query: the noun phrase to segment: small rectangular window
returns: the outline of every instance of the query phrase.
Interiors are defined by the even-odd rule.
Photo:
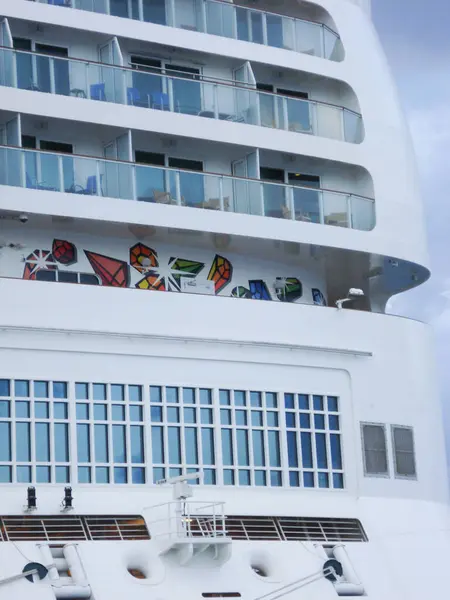
[[[384,425],[372,424],[362,424],[362,435],[365,473],[368,476],[379,475],[389,476],[387,453],[386,434]]]
[[[403,478],[416,478],[416,468],[414,444],[413,429],[409,427],[395,426],[391,427],[394,456],[395,476]]]

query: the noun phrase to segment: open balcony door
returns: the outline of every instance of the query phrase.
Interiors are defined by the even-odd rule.
[[[17,81],[14,56],[13,52],[3,48],[13,48],[13,41],[8,19],[5,18],[0,21],[0,46],[2,47],[0,50],[0,85],[11,87],[17,87]]]
[[[115,162],[104,162],[104,167],[100,169],[101,187],[103,195],[110,197],[126,199],[130,199],[134,198],[132,179],[133,166],[130,164],[133,159],[132,144],[132,134],[129,129],[125,134],[119,136],[111,142],[104,146],[104,157]]]
[[[99,85],[104,87],[97,89],[100,99],[116,103],[127,104],[126,73],[120,69],[105,66],[100,68],[100,76]],[[117,37],[113,37],[104,44],[99,47],[99,61],[104,64],[109,65],[113,65],[117,67],[122,67],[124,63],[123,55]]]
[[[232,163],[232,173],[237,178],[245,178],[241,180],[237,179],[233,180],[233,188],[232,192],[234,212],[258,215],[262,215],[262,187],[259,181],[260,177],[260,169],[259,148],[257,150]],[[250,179],[255,181],[248,181]]]
[[[236,120],[252,124],[260,124],[258,96],[256,90],[256,80],[250,62],[246,61],[243,65],[233,71],[233,75],[234,81],[242,87],[235,87]]]
[[[6,181],[8,185],[23,186],[26,182],[26,158],[20,150],[2,149],[5,154],[5,159],[2,163],[0,178],[1,181]],[[21,114],[17,114],[14,118],[8,121],[2,129],[1,134],[2,142],[8,146],[19,148],[22,146]],[[30,175],[36,176],[36,155],[27,156],[32,172]]]

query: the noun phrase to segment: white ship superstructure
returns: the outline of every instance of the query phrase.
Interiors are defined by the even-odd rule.
[[[240,598],[244,600],[313,599],[365,596],[372,600],[443,598],[450,545],[447,477],[442,427],[429,328],[422,323],[385,314],[387,299],[422,283],[430,276],[413,152],[385,60],[371,22],[369,0],[0,0],[0,600],[109,599]]]

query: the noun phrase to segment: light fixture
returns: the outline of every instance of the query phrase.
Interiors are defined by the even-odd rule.
[[[36,510],[37,508],[37,502],[36,491],[35,487],[28,487],[27,490],[27,503],[25,507],[25,510],[30,511]]]
[[[73,503],[72,488],[69,486],[64,488],[64,497],[62,503],[63,509],[64,511],[68,511],[73,509]]]
[[[346,298],[340,299],[335,302],[336,306],[339,310],[343,308],[343,304],[354,300],[357,298],[364,297],[364,294],[365,295],[363,290],[358,288],[350,288],[349,290]]]

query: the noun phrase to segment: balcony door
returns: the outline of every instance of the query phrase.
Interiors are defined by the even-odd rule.
[[[297,173],[287,173],[288,182],[293,188],[293,197],[295,216],[295,220],[317,223],[321,223],[320,210],[320,177],[312,175]]]
[[[74,184],[74,176],[73,149],[72,144],[48,140],[44,140],[30,135],[22,135],[22,147],[35,150],[40,150],[43,152],[25,152],[26,187],[44,190],[63,191],[72,191]]]
[[[19,88],[63,95],[70,95],[70,84],[68,56],[68,48],[38,43],[26,38],[13,38],[13,45],[16,50],[26,51],[16,53],[17,83]]]
[[[261,194],[261,185],[258,180],[260,176],[259,155],[259,150],[249,154],[242,159],[232,162],[232,172],[235,178],[232,182],[233,190],[227,189],[228,184],[228,180],[224,179],[224,196],[228,196],[230,192],[233,199],[232,206],[233,212],[258,215],[262,215]]]

